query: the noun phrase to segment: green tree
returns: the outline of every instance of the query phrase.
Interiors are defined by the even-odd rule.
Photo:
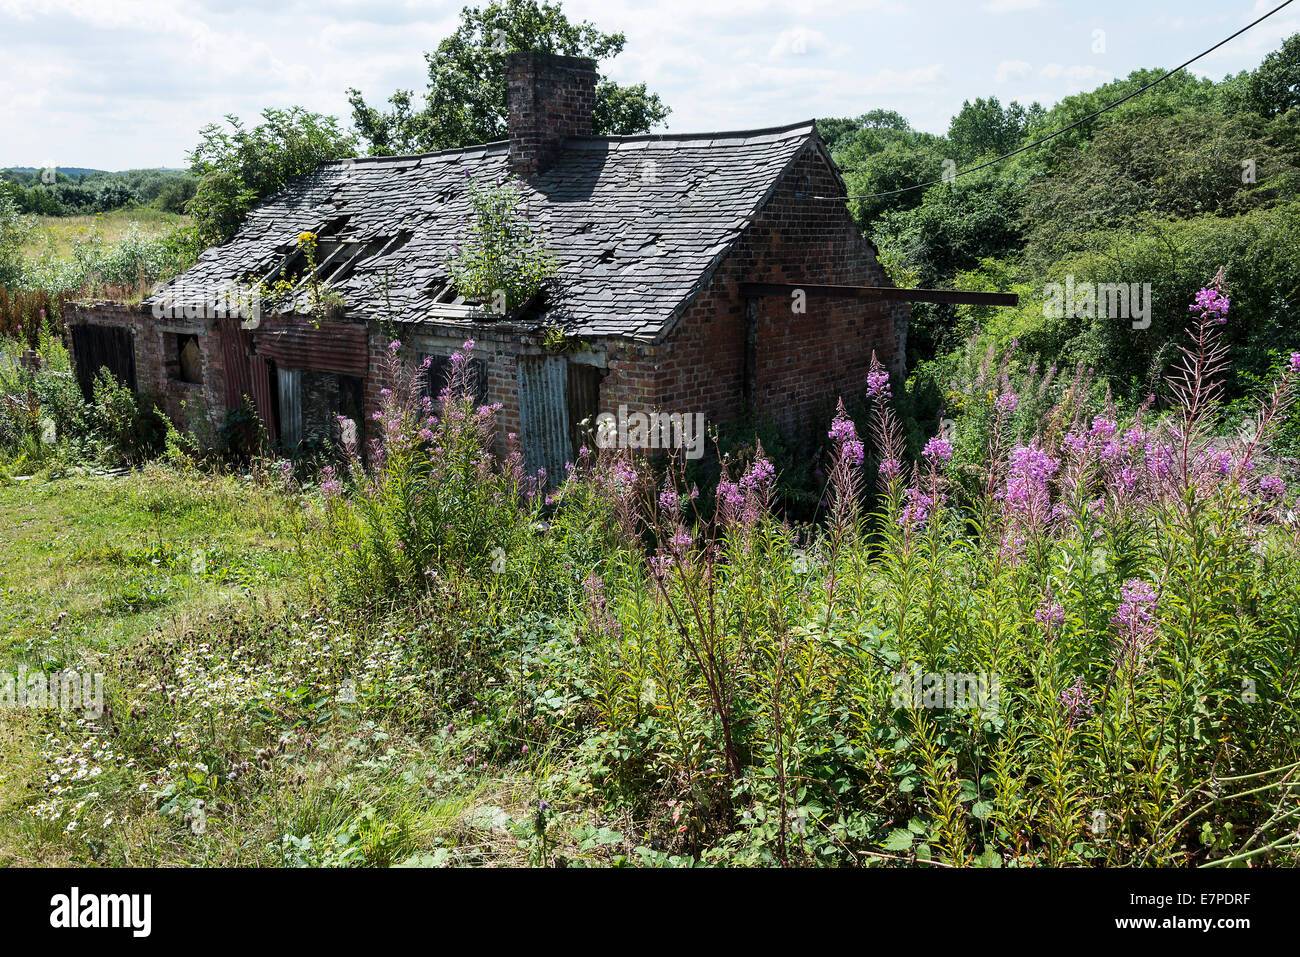
[[[428,84],[423,106],[416,106],[410,90],[398,90],[389,98],[386,112],[368,105],[358,89],[348,90],[355,126],[374,155],[421,153],[504,139],[508,134],[506,123],[506,58],[510,52],[531,50],[603,60],[620,54],[626,41],[622,33],[605,34],[589,22],[571,23],[557,4],[526,0],[494,0],[485,8],[463,8],[459,28],[428,55]],[[642,84],[621,86],[603,78],[597,86],[593,125],[597,135],[626,135],[646,132],[666,118],[670,109]]]
[[[15,288],[18,284],[21,277],[23,265],[21,248],[31,229],[30,221],[21,214],[17,205],[13,200],[8,190],[0,188],[0,287]]]
[[[1246,81],[1246,105],[1267,117],[1272,117],[1296,107],[1300,106],[1300,32],[1288,38],[1280,49],[1269,54]]]
[[[231,239],[254,204],[284,188],[293,178],[313,171],[323,162],[357,155],[356,135],[341,130],[337,118],[314,113],[297,106],[286,110],[268,109],[261,114],[264,122],[248,130],[236,116],[227,116],[228,130],[214,123],[200,131],[201,142],[190,155],[191,172],[199,178],[198,188],[188,206],[203,245],[219,245]]]
[[[948,138],[957,160],[968,161],[984,155],[1005,153],[1017,147],[1024,136],[1031,113],[1014,100],[1004,109],[996,97],[978,98],[973,102],[964,101],[961,111],[951,120]]]

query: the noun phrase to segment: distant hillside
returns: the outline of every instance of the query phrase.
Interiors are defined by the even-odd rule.
[[[162,168],[110,172],[86,168],[54,167],[51,176],[48,170],[32,167],[12,167],[0,170],[0,192],[7,194],[19,211],[27,214],[51,216],[77,216],[108,212],[126,207],[151,206],[169,213],[181,214],[196,191],[197,179],[187,171]]]
[[[79,177],[91,174],[120,174],[150,172],[177,173],[187,172],[182,168],[171,168],[163,167],[113,171],[91,168],[85,168],[57,166],[56,170],[71,177]],[[0,170],[0,172],[30,173],[39,173],[44,167],[7,167]]]

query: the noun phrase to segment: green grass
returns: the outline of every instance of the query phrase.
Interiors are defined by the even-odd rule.
[[[190,225],[189,217],[162,211],[152,207],[142,206],[86,215],[62,217],[36,216],[37,227],[26,240],[21,251],[25,257],[32,258],[50,253],[56,258],[67,258],[76,243],[98,239],[110,245],[119,241],[126,236],[133,223],[147,239],[166,234],[176,228]]]
[[[43,649],[58,635],[58,645],[109,647],[148,633],[162,624],[278,589],[294,576],[292,525],[270,494],[235,476],[186,479],[160,468],[126,475],[72,477],[50,482],[35,478],[0,488],[0,551],[6,558],[0,570],[0,654]]]
[[[154,466],[122,476],[78,475],[50,482],[41,477],[0,487],[0,670],[69,668],[103,675],[109,714],[88,726],[64,712],[0,709],[0,865],[145,866],[299,866],[528,864],[539,784],[557,772],[556,760],[541,748],[522,761],[487,762],[471,720],[453,733],[428,719],[438,701],[419,686],[429,668],[422,651],[407,640],[417,627],[409,618],[386,621],[346,613],[314,599],[304,577],[296,520],[312,503],[241,475],[212,476]],[[576,858],[608,857],[609,830],[585,806],[566,813],[573,833],[552,843]],[[335,693],[342,675],[356,676],[366,707],[340,708]]]

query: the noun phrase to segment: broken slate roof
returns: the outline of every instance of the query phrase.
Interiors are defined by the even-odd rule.
[[[802,148],[816,136],[811,122],[776,129],[727,133],[572,138],[564,142],[552,166],[526,183],[527,217],[542,229],[559,262],[559,274],[522,323],[533,327],[560,326],[570,336],[622,336],[655,341],[663,336],[711,275]],[[345,303],[346,318],[469,323],[470,312],[451,290],[445,261],[453,245],[464,238],[469,224],[467,180],[492,181],[509,173],[507,142],[417,156],[358,158],[326,163],[254,209],[230,243],[207,251],[164,295],[181,303],[224,284],[272,280],[295,253],[298,234],[308,231],[321,235],[319,268]]]

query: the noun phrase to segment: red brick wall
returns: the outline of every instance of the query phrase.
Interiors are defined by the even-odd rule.
[[[185,425],[183,402],[202,411],[213,424],[220,422],[224,413],[224,366],[214,320],[158,319],[145,307],[117,302],[88,302],[71,305],[65,309],[65,320],[70,329],[79,325],[95,325],[128,328],[133,334],[137,391],[157,397],[164,412],[178,425]],[[196,384],[179,381],[170,335],[197,333],[201,367],[201,382]],[[72,336],[68,335],[74,366],[78,362]]]
[[[531,51],[510,53],[507,60],[507,122],[510,138],[509,157],[512,170],[525,177],[544,170],[550,163],[563,140],[571,136],[591,135],[598,77],[595,60]]]
[[[671,410],[702,411],[711,423],[733,420],[742,408],[745,385],[745,301],[738,288],[741,282],[890,285],[869,243],[862,237],[843,203],[812,200],[811,196],[842,195],[844,190],[820,151],[810,144],[783,177],[770,199],[665,342],[656,370],[660,407]],[[848,401],[864,392],[872,349],[895,375],[903,375],[909,306],[905,303],[867,303],[845,299],[807,299],[805,314],[795,314],[787,297],[758,298],[753,400],[756,413],[773,417],[784,429],[799,428],[842,395]]]

